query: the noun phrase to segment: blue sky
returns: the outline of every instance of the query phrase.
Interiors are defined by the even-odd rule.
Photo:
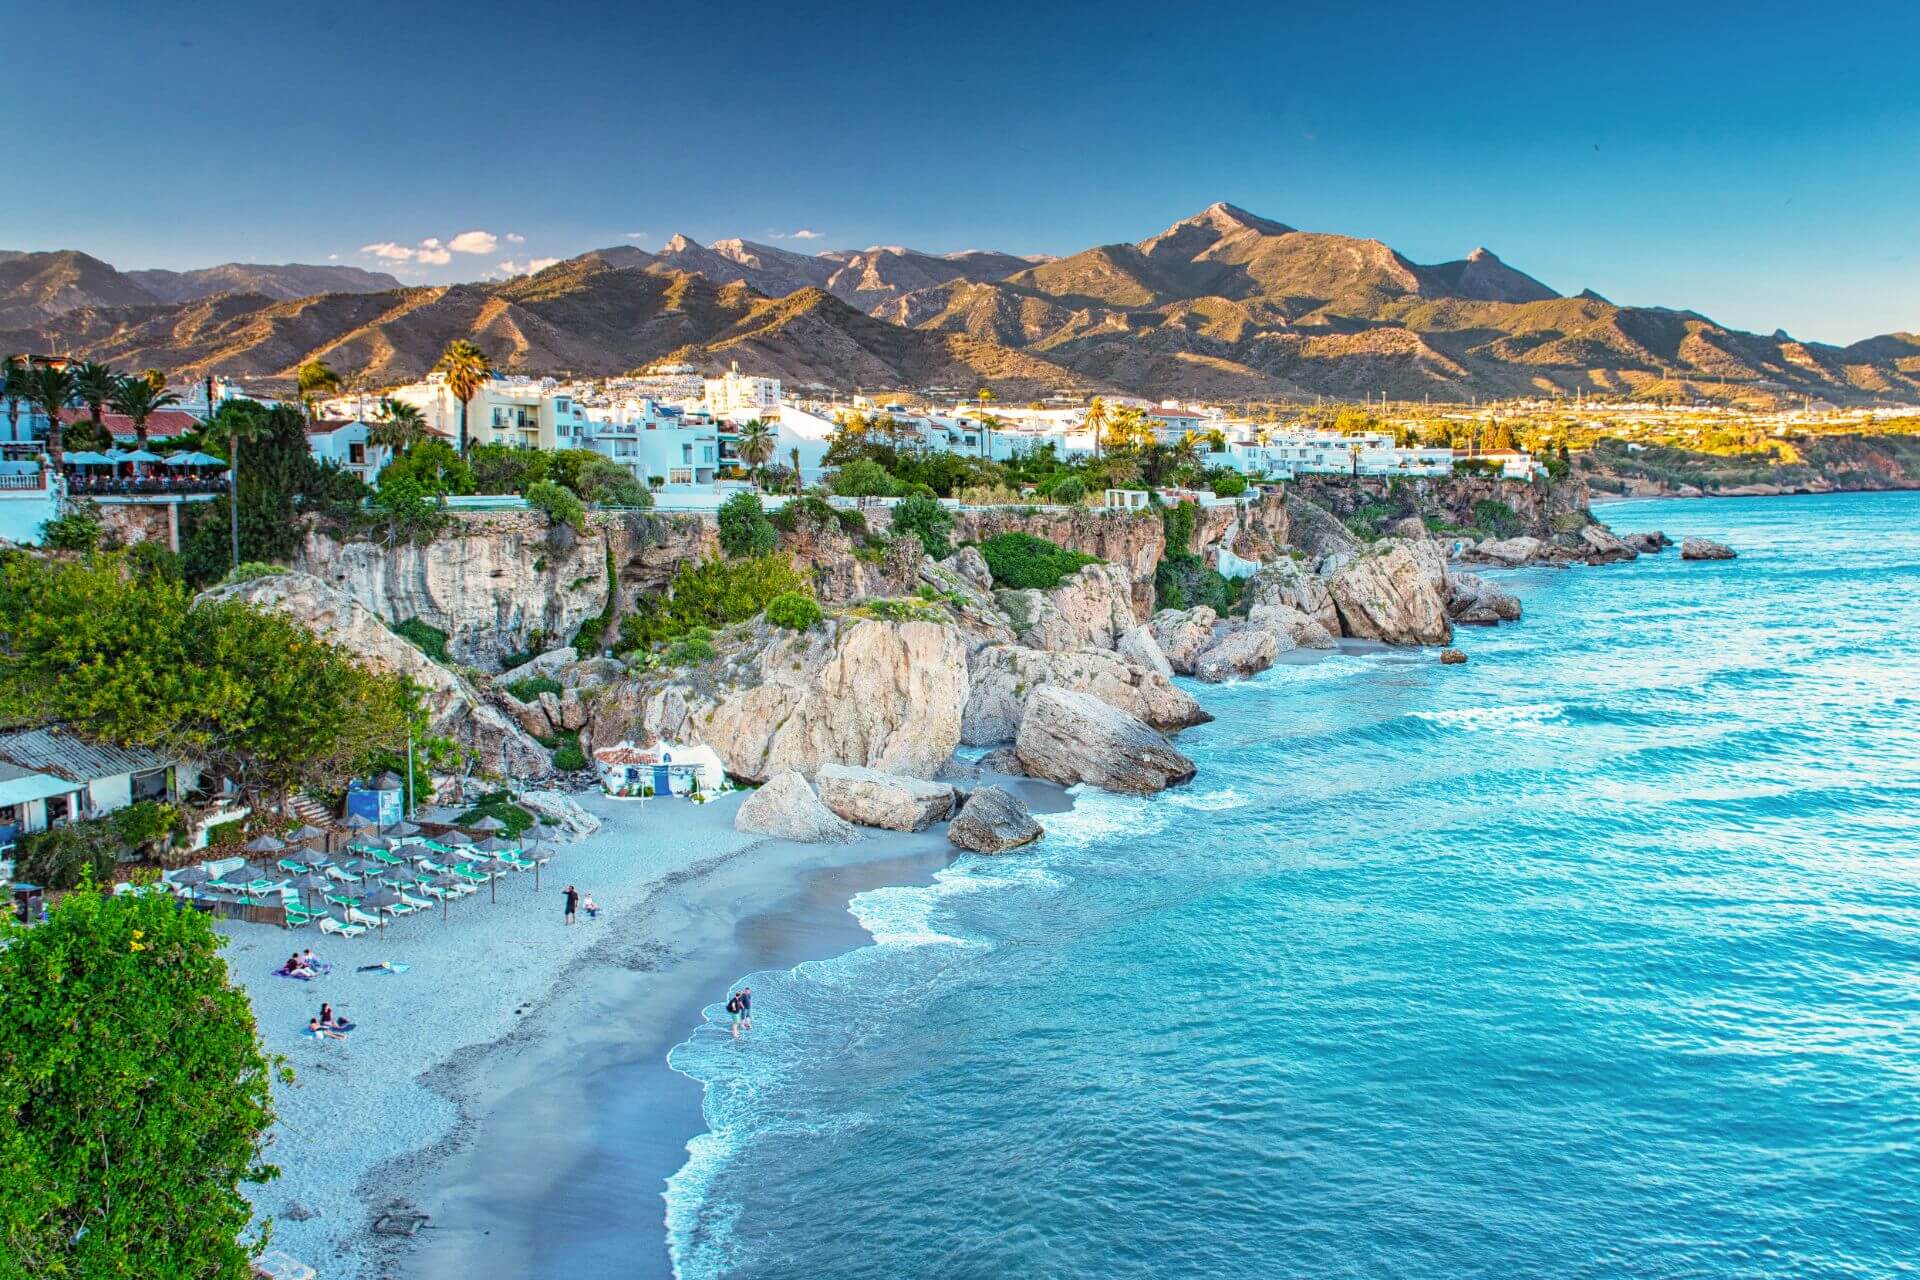
[[[1920,325],[1920,6],[1780,4],[902,5],[334,3],[315,8],[202,0],[34,5],[0,0],[0,120],[8,121],[9,197],[0,203],[0,248],[79,248],[123,267],[328,259],[391,270],[409,282],[466,279],[610,244],[740,235],[803,250],[882,244],[1060,253],[1146,235],[1221,198],[1300,228],[1380,238],[1417,261],[1448,260],[1482,244],[1565,293],[1589,286],[1619,302],[1691,307],[1738,327],[1838,342]],[[52,17],[60,18],[58,74],[33,73]]]

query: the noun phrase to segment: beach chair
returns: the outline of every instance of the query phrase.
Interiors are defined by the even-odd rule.
[[[284,907],[288,928],[298,928],[306,926],[316,919],[316,915],[295,904],[289,902]]]
[[[345,913],[347,921],[351,924],[355,924],[365,927],[378,928],[382,923],[379,917],[367,913],[356,907],[349,906]]]
[[[320,918],[320,928],[323,933],[351,938],[361,936],[368,930],[364,924],[344,924],[330,915]]]
[[[356,884],[360,882],[360,877],[349,873],[336,866],[328,866],[325,873],[329,878],[341,883]]]
[[[402,902],[412,910],[430,910],[434,904],[430,899],[410,897],[404,889],[401,893]]]
[[[279,869],[286,871],[293,875],[305,874],[309,869],[309,865],[292,859],[281,859],[276,864]]]
[[[384,849],[370,849],[368,854],[372,859],[389,866],[402,866],[407,865],[406,859]]]

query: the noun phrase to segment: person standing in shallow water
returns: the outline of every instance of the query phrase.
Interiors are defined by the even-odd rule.
[[[579,895],[576,887],[570,884],[565,891],[564,900],[564,924],[569,925],[575,924],[579,899]]]
[[[746,1003],[742,992],[733,992],[725,1007],[731,1018],[731,1034],[733,1039],[737,1040],[746,1018]]]
[[[738,997],[740,1005],[740,1019],[741,1029],[748,1031],[752,1030],[751,1009],[751,987],[743,987],[739,993]]]

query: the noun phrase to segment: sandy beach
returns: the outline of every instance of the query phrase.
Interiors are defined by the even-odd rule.
[[[703,1124],[699,1086],[666,1066],[666,1052],[696,1029],[743,976],[842,953],[869,941],[845,906],[867,888],[924,882],[957,855],[939,826],[916,836],[874,831],[852,846],[814,846],[759,839],[732,830],[738,794],[704,805],[627,802],[577,796],[604,824],[600,832],[559,849],[536,895],[530,875],[508,879],[495,906],[484,892],[453,904],[447,918],[419,914],[355,941],[225,922],[230,968],[251,996],[268,1050],[285,1056],[297,1082],[276,1092],[280,1119],[269,1154],[282,1176],[254,1193],[258,1211],[275,1219],[273,1243],[323,1276],[502,1277],[540,1274],[669,1276],[661,1192]],[[301,1033],[323,999],[357,1024],[348,1041],[315,1041]],[[293,948],[311,946],[335,968],[311,983],[271,975]],[[413,1209],[431,1216],[412,1240],[375,1233],[374,1218],[386,1209]],[[599,919],[563,925],[561,889],[574,883],[603,907]],[[1071,803],[1056,787],[1019,783],[1037,814]],[[404,974],[360,973],[355,967],[385,960],[408,965]]]

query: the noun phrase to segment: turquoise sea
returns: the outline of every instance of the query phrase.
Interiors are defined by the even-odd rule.
[[[853,905],[878,942],[844,956],[754,978],[757,1029],[741,1047],[704,1030],[673,1051],[672,1065],[704,1083],[708,1125],[667,1194],[670,1242],[681,1277],[1902,1276],[1920,1270],[1920,493],[1630,504],[1601,512],[1615,528],[1705,533],[1741,550],[1733,563],[1681,563],[1675,551],[1622,567],[1506,574],[1529,614],[1518,627],[1461,633],[1470,665],[1442,669],[1431,654],[1343,654],[1199,694],[1220,719],[1181,738],[1201,769],[1191,787],[1149,800],[1085,793],[1032,853],[957,860],[932,886],[871,891]]]

